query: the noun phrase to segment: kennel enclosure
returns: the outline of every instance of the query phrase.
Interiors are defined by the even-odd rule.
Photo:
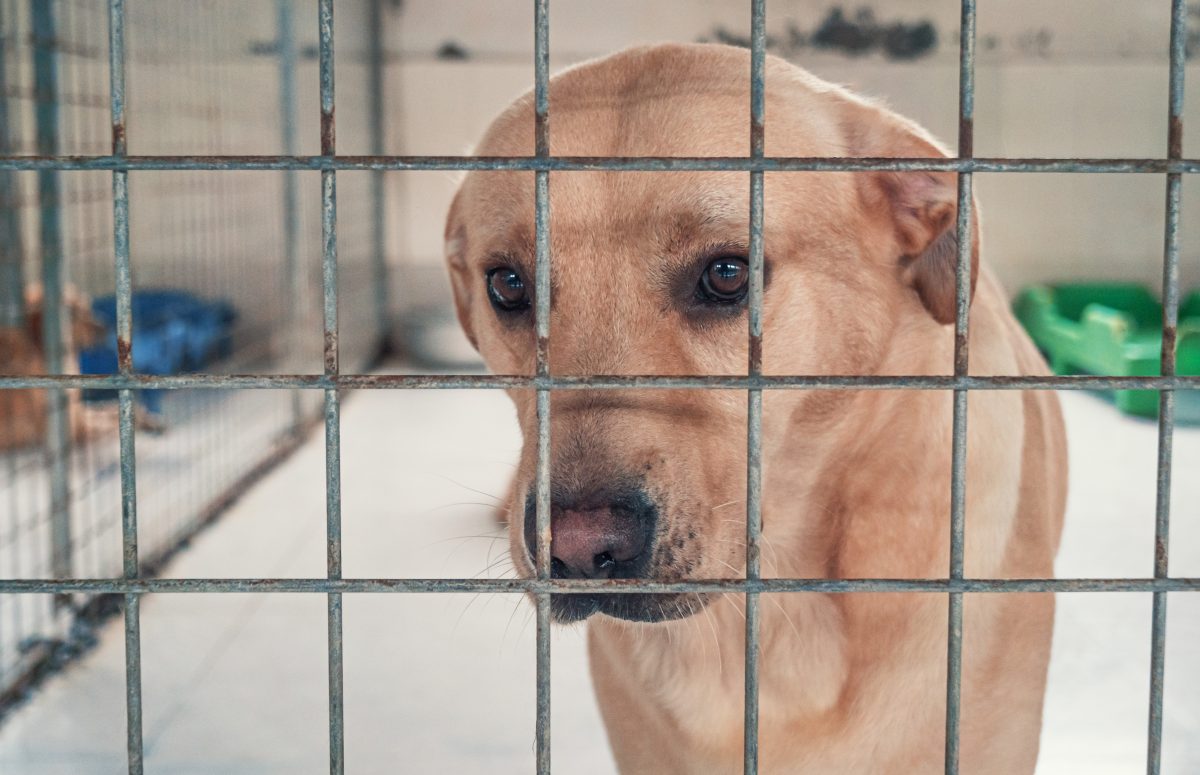
[[[1162,159],[1048,159],[976,158],[973,147],[976,2],[962,0],[958,155],[950,159],[772,158],[764,154],[765,0],[751,1],[751,99],[748,116],[749,156],[732,158],[564,158],[550,155],[549,55],[550,1],[534,0],[536,140],[533,155],[507,158],[341,155],[337,116],[347,116],[345,104],[335,113],[334,2],[321,0],[307,10],[317,20],[319,104],[309,117],[321,129],[319,154],[253,154],[174,152],[131,154],[126,135],[125,77],[136,72],[124,1],[112,0],[107,7],[110,147],[75,155],[56,150],[31,154],[6,150],[0,168],[6,175],[101,176],[113,192],[100,205],[111,206],[112,250],[120,363],[116,375],[0,376],[2,389],[103,389],[119,391],[119,480],[123,553],[119,578],[106,578],[111,569],[36,577],[25,573],[0,580],[0,592],[25,600],[49,595],[120,594],[125,619],[129,770],[142,771],[139,602],[145,594],[201,592],[307,592],[327,595],[328,619],[330,772],[344,772],[342,713],[342,595],[361,593],[530,592],[537,600],[537,716],[534,721],[538,772],[550,772],[549,601],[551,593],[722,592],[746,596],[745,772],[757,772],[759,595],[769,592],[909,592],[947,595],[946,772],[957,772],[964,593],[1148,591],[1154,600],[1149,689],[1147,772],[1159,772],[1167,594],[1200,590],[1200,579],[1171,577],[1167,571],[1175,391],[1200,389],[1200,378],[1175,375],[1182,176],[1200,172],[1200,161],[1184,158],[1182,122],[1186,3],[1172,0],[1168,137]],[[745,376],[558,376],[549,371],[550,295],[549,191],[554,173],[575,170],[632,171],[727,170],[747,173],[750,220],[749,360]],[[957,172],[959,179],[955,355],[952,372],[944,376],[765,376],[762,369],[763,185],[764,174],[872,170]],[[1135,377],[982,377],[969,375],[967,344],[972,175],[984,172],[1154,173],[1166,177],[1161,375]],[[474,169],[531,171],[536,193],[536,296],[537,370],[533,376],[423,375],[367,375],[347,351],[347,317],[338,293],[350,278],[347,221],[365,210],[348,204],[346,181],[355,172]],[[684,582],[555,580],[550,578],[549,398],[552,390],[622,390],[632,387],[746,390],[748,433],[746,579]],[[357,389],[517,388],[535,389],[538,403],[537,576],[531,579],[353,579],[341,578],[340,392]],[[132,366],[132,275],[138,198],[130,180],[185,172],[224,177],[266,173],[320,176],[320,362],[316,368],[271,367],[177,375],[140,375]],[[1158,390],[1159,445],[1153,578],[991,580],[964,578],[966,411],[969,390]],[[762,390],[912,389],[954,392],[950,564],[942,579],[768,579],[760,578]],[[196,396],[229,389],[257,392],[289,390],[321,396],[326,444],[327,579],[155,579],[142,563],[147,547],[138,522],[147,509],[136,486],[145,434],[135,433],[135,394],[146,389]]]

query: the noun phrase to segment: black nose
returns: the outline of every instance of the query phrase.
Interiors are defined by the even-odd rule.
[[[551,500],[551,574],[553,578],[633,578],[641,576],[648,565],[656,511],[651,501],[640,489],[627,489],[607,494],[590,494],[586,497],[573,497],[569,494],[553,494]],[[535,499],[531,496],[527,499],[525,519],[525,537],[529,554],[534,557],[536,516]]]

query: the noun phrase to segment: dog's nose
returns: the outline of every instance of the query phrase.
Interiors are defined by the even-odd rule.
[[[584,511],[564,511],[552,516],[552,578],[613,578],[619,568],[639,558],[645,547],[644,532],[633,514],[624,509],[607,507]]]
[[[551,513],[551,574],[553,578],[626,578],[639,576],[646,563],[654,519],[654,510],[644,495],[638,493],[613,499],[601,506],[563,507],[553,503]],[[534,552],[536,512],[531,501],[526,508],[525,533],[530,554]]]

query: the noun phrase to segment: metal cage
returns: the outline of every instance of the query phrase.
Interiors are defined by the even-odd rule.
[[[123,0],[109,0],[112,153],[83,156],[3,156],[0,171],[111,171],[118,323],[122,357],[116,376],[0,377],[0,388],[105,388],[119,391],[123,559],[122,578],[3,579],[0,594],[116,593],[124,596],[129,772],[142,772],[141,675],[138,604],[144,594],[214,592],[308,592],[328,595],[329,772],[344,772],[342,693],[342,595],[361,593],[528,592],[537,600],[536,770],[550,773],[550,593],[713,592],[745,594],[746,630],[744,771],[758,770],[759,595],[778,592],[914,592],[946,595],[948,634],[944,771],[958,772],[963,599],[965,593],[1138,591],[1153,593],[1147,772],[1160,772],[1165,639],[1168,592],[1200,592],[1200,579],[1171,577],[1168,571],[1169,504],[1176,391],[1200,389],[1200,377],[1175,375],[1181,176],[1200,172],[1200,160],[1182,157],[1186,9],[1184,0],[1172,0],[1167,152],[1162,159],[984,159],[972,154],[976,0],[961,0],[958,156],[949,159],[771,158],[764,155],[765,0],[751,0],[751,102],[749,108],[750,156],[729,158],[565,158],[549,154],[549,0],[535,0],[536,152],[530,157],[341,156],[337,154],[334,82],[334,2],[318,0],[321,154],[312,156],[129,156],[125,149],[126,22]],[[569,170],[642,171],[719,170],[747,172],[749,180],[750,234],[749,359],[746,376],[561,377],[549,370],[550,310],[549,186],[551,173]],[[536,300],[537,368],[534,376],[428,376],[343,374],[339,330],[338,172],[348,170],[519,170],[536,173]],[[1166,177],[1166,218],[1162,288],[1164,304],[1161,377],[969,377],[967,340],[972,178],[975,172],[1163,173]],[[945,376],[764,376],[762,372],[763,173],[871,170],[958,172],[957,307],[953,374]],[[135,373],[132,360],[128,173],[146,170],[313,170],[321,173],[323,374],[149,376]],[[748,432],[746,578],[707,581],[557,580],[550,578],[549,398],[553,389],[716,388],[746,390]],[[537,390],[537,577],[529,579],[342,578],[339,407],[343,389],[516,388]],[[967,397],[970,390],[1065,390],[1133,388],[1160,391],[1154,574],[1152,578],[1062,579],[977,579],[963,577]],[[760,577],[762,391],[787,389],[832,390],[851,389],[936,389],[953,391],[951,552],[945,579],[764,579]],[[133,404],[136,391],[229,388],[288,388],[321,391],[324,401],[328,573],[326,579],[157,579],[144,576],[139,550]]]

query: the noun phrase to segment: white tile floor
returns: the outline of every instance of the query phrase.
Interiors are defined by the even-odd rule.
[[[517,597],[377,595],[345,597],[345,710],[348,772],[524,773],[532,770],[533,632],[529,606]],[[150,597],[142,608],[147,773],[321,773],[327,769],[325,603],[322,596],[180,595]],[[365,392],[346,403],[343,428],[345,571],[346,576],[466,576],[498,573],[504,554],[484,493],[500,494],[519,442],[507,400],[495,392]],[[1061,595],[1039,774],[1144,772],[1150,601],[1147,595]],[[1072,497],[1058,571],[1061,576],[1147,576],[1151,564],[1155,425],[1125,418],[1091,395],[1064,394],[1072,447]],[[106,627],[98,650],[51,681],[0,729],[0,772],[13,775],[116,775],[124,770],[123,639],[119,620]],[[168,568],[171,576],[320,576],[324,574],[323,444],[318,437],[260,484]],[[553,756],[557,771],[582,774],[614,772],[587,678],[581,629],[557,631],[553,644]],[[1200,773],[1200,596],[1180,594],[1171,597],[1166,705],[1165,772]],[[1177,435],[1172,564],[1175,574],[1200,575],[1200,428],[1186,428]]]

